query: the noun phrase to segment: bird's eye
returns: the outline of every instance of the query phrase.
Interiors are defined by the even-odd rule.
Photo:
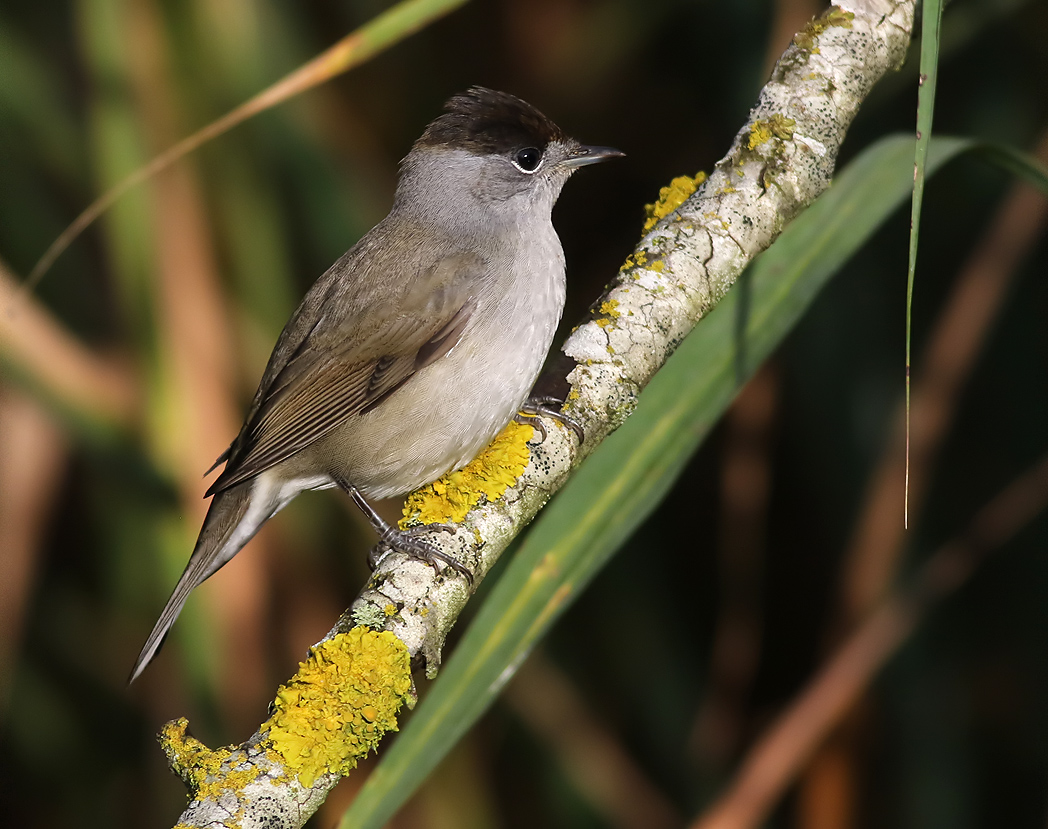
[[[523,172],[528,173],[532,173],[538,168],[542,155],[539,149],[532,147],[527,147],[518,151],[514,159],[515,166]]]

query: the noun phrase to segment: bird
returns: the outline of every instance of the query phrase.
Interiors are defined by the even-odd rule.
[[[625,154],[613,148],[580,144],[529,103],[510,94],[477,86],[452,96],[403,158],[391,210],[312,285],[280,334],[238,435],[208,472],[225,465],[204,496],[212,499],[191,557],[133,667],[129,682],[133,682],[154,658],[193,589],[231,560],[270,518],[304,490],[340,488],[361,508],[385,545],[434,564],[439,560],[471,579],[469,569],[406,532],[392,528],[379,517],[368,501],[404,495],[471,461],[522,410],[548,412],[550,407],[528,401],[562,315],[566,286],[564,252],[550,215],[566,181],[579,168]]]

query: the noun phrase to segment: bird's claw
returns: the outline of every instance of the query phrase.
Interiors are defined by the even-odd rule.
[[[373,571],[385,556],[385,550],[396,551],[428,564],[438,570],[437,561],[464,576],[471,587],[474,582],[473,573],[454,557],[437,549],[434,545],[416,537],[420,533],[434,531],[454,533],[456,528],[443,524],[427,524],[400,530],[390,527],[383,533],[378,545],[369,553],[368,561]]]
[[[560,423],[573,431],[577,438],[580,445],[584,442],[585,435],[582,425],[561,410],[564,401],[551,397],[538,397],[528,399],[520,408],[515,420],[532,426],[540,435],[540,442],[544,442],[547,436],[547,431],[541,421],[536,418],[540,416],[548,417]]]

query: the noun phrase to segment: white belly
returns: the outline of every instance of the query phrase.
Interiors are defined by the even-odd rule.
[[[562,312],[565,291],[562,253],[556,239],[557,268],[543,276],[532,270],[498,292],[493,288],[477,297],[477,306],[457,345],[447,354],[411,377],[401,388],[366,415],[355,417],[317,444],[314,457],[325,461],[368,497],[381,498],[404,494],[470,462],[504,427],[524,403],[541,370]],[[548,254],[537,261],[551,262]]]

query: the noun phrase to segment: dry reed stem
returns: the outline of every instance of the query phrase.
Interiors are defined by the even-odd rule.
[[[1048,202],[1038,190],[1018,181],[1002,202],[988,228],[963,267],[949,299],[917,364],[918,372],[913,388],[910,482],[911,516],[919,511],[939,448],[949,431],[966,382],[1003,303],[1019,265],[1039,239],[1048,220]],[[905,549],[904,527],[900,517],[904,494],[906,454],[904,412],[901,404],[895,415],[895,424],[877,469],[871,475],[869,488],[844,561],[836,625],[849,627],[864,616],[889,589]],[[846,744],[859,732],[853,728],[834,745],[825,747],[812,762],[812,781],[828,779],[818,767],[823,760],[833,766],[832,775],[841,787],[855,788],[857,746]],[[1048,132],[1041,137],[1036,156],[1048,161]],[[848,810],[842,806],[839,821],[827,825],[849,825]],[[852,799],[846,792],[838,792],[840,801]],[[801,802],[814,802],[814,795]]]
[[[49,519],[61,486],[67,458],[67,443],[61,430],[37,401],[22,392],[0,385],[0,527],[2,531],[2,553],[0,557],[0,712],[6,713],[15,670],[16,655],[20,646],[25,611],[32,593],[37,562],[49,530]]]
[[[1025,183],[1016,183],[1001,205],[989,227],[959,275],[955,287],[916,366],[918,371],[913,385],[910,494],[911,514],[917,515],[925,494],[932,466],[951,425],[964,386],[1020,263],[1042,235],[1048,216],[1048,204],[1043,195]],[[905,449],[902,406],[896,411],[894,431],[871,481],[845,560],[841,592],[841,621],[846,625],[865,614],[887,590],[893,578],[904,546],[902,514]],[[1048,162],[1048,132],[1040,140],[1035,156]]]
[[[0,360],[11,364],[62,406],[79,415],[123,428],[130,427],[138,415],[139,397],[137,379],[121,360],[96,353],[77,339],[49,310],[29,297],[18,298],[20,289],[17,281],[4,262],[0,260]]]
[[[238,432],[241,420],[240,407],[234,396],[233,321],[224,298],[204,195],[194,164],[186,163],[155,177],[150,191],[155,244],[155,263],[158,279],[154,296],[162,374],[170,388],[161,398],[170,409],[163,414],[163,423],[174,426],[154,441],[163,465],[174,473],[188,525],[200,526],[206,510],[202,474]],[[265,608],[268,591],[264,535],[253,544],[252,555],[238,558],[234,578],[228,573],[204,591],[222,657],[220,700],[229,722],[246,727],[268,697],[266,670]],[[129,6],[129,69],[137,108],[152,147],[168,145],[180,129],[182,118],[170,62],[169,45],[155,1]]]
[[[550,752],[579,793],[608,821],[608,825],[625,829],[667,829],[681,825],[683,820],[666,796],[650,781],[608,727],[593,714],[591,708],[567,677],[551,662],[538,653],[532,656],[504,692],[507,703],[527,724],[536,736],[549,746]]]
[[[749,754],[728,790],[690,826],[694,829],[744,829],[759,826],[831,729],[850,711],[877,672],[915,628],[932,603],[951,593],[968,578],[986,553],[1007,541],[1048,506],[1048,455],[1004,489],[977,513],[965,534],[938,549],[919,571],[912,589],[898,589],[881,602],[865,621],[847,638],[797,698],[772,725]]]

